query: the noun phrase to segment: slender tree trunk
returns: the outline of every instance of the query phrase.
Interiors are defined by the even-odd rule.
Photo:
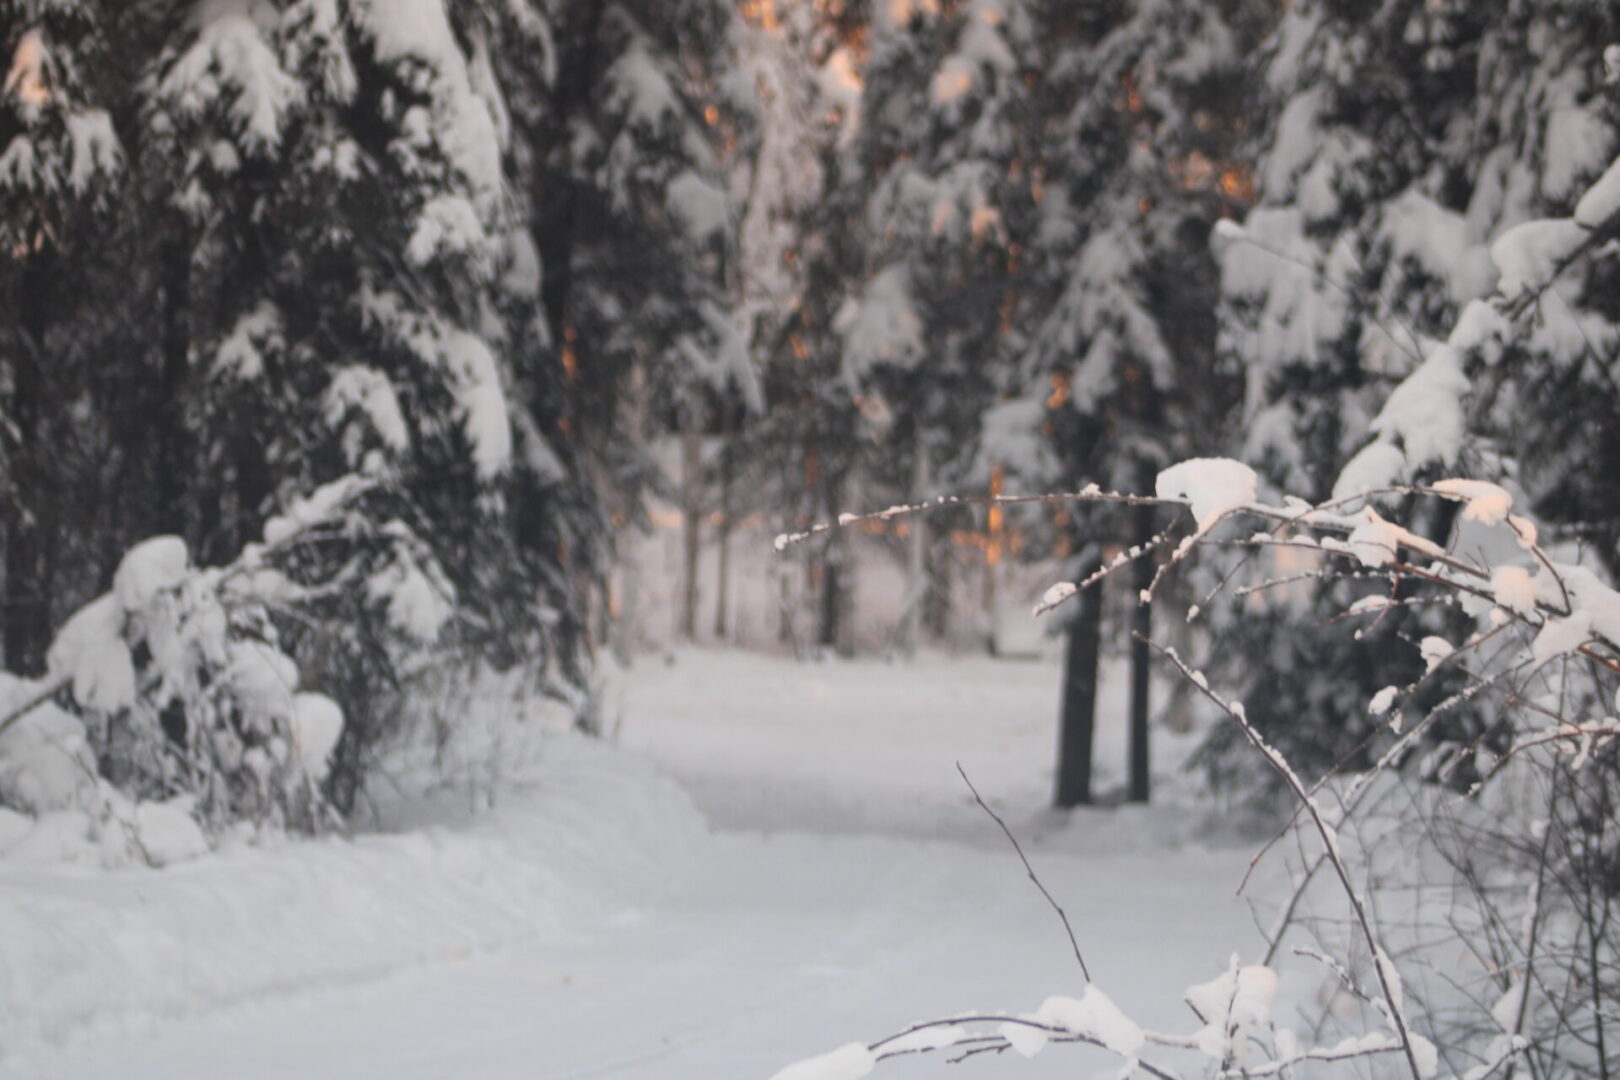
[[[840,656],[848,657],[854,654],[854,629],[851,614],[853,590],[853,571],[850,530],[834,529],[826,542],[821,587],[818,645],[835,649]],[[826,477],[823,489],[823,516],[825,520],[835,520],[840,509],[844,478],[842,473],[835,477]]]
[[[634,636],[638,629],[641,578],[639,558],[633,551],[629,558],[620,560],[619,564],[621,569],[615,627],[612,639],[616,658],[623,665],[628,667],[634,658]]]
[[[701,512],[699,493],[701,489],[701,436],[694,419],[689,418],[687,428],[682,435],[683,467],[683,591],[680,629],[682,638],[688,641],[696,640],[698,600]]]
[[[898,637],[901,652],[908,657],[915,654],[921,634],[922,616],[928,585],[926,515],[915,515],[909,522],[910,531],[907,537],[906,590]],[[930,482],[930,463],[920,430],[914,439],[913,451],[914,457],[909,498],[914,504],[926,499]]]
[[[983,587],[982,604],[986,620],[984,638],[986,653],[991,657],[996,657],[998,653],[996,608],[997,602],[996,580],[997,564],[987,548],[983,571]]]
[[[731,563],[730,556],[730,543],[732,524],[732,487],[733,471],[732,448],[727,435],[727,444],[722,446],[719,458],[719,520],[717,528],[717,571],[714,631],[716,640],[723,643],[728,639]]]
[[[836,559],[830,557],[823,563],[820,594],[817,644],[824,647],[835,647],[839,638],[840,616],[838,599],[839,591],[839,565]]]
[[[784,645],[794,645],[796,654],[798,651],[794,626],[794,612],[791,577],[786,565],[777,569],[778,597],[778,643]]]
[[[59,495],[50,491],[45,471],[46,437],[42,429],[46,406],[45,371],[50,294],[49,267],[52,254],[37,256],[24,270],[16,296],[25,340],[13,361],[12,392],[6,417],[14,433],[13,458],[7,463],[15,493],[6,509],[4,572],[5,587],[3,636],[6,665],[13,673],[31,675],[40,672],[50,636],[50,582],[43,557],[49,540],[47,512]]]
[[[1003,555],[1005,513],[1004,508],[992,502],[986,510],[985,552],[983,590],[983,609],[986,617],[985,640],[986,652],[992,657],[998,656],[997,585],[997,569]],[[1005,470],[999,465],[992,469],[989,495],[994,499],[1002,494]]]
[[[954,552],[947,546],[943,557],[930,558],[928,565],[929,588],[924,601],[924,622],[929,633],[936,639],[944,640],[949,633],[952,603]],[[922,531],[925,545],[930,540],[929,527],[926,523],[927,515],[918,515],[917,522]],[[949,545],[948,535],[936,538],[937,542]]]
[[[163,252],[162,351],[158,407],[156,505],[150,508],[148,530],[186,536],[190,446],[183,416],[183,396],[191,343],[189,312],[190,294],[190,262],[188,245],[178,242],[167,244]]]
[[[4,648],[6,668],[15,673],[29,675],[38,673],[44,651],[40,626],[46,618],[43,599],[45,583],[40,580],[39,545],[34,526],[19,513],[11,513],[5,537],[5,593]]]
[[[1136,594],[1132,617],[1130,724],[1129,739],[1129,801],[1148,803],[1150,796],[1150,734],[1149,730],[1151,650],[1148,641],[1152,634],[1151,605],[1140,600],[1140,595],[1152,582],[1155,566],[1153,559],[1143,556],[1134,563],[1133,584]],[[1145,545],[1152,539],[1154,527],[1154,507],[1143,505],[1135,508],[1133,545]]]
[[[243,442],[236,449],[236,542],[235,551],[240,552],[246,544],[258,539],[264,524],[266,506],[274,492],[274,480],[262,446]]]
[[[1100,590],[1094,588],[1084,592],[1074,600],[1081,606],[1068,626],[1061,709],[1055,805],[1060,808],[1092,803],[1091,779],[1101,641],[1102,598]],[[1093,559],[1081,570],[1080,579],[1089,576],[1101,566]]]

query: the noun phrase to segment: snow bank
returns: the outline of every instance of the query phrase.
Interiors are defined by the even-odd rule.
[[[875,1058],[866,1046],[860,1043],[849,1043],[831,1052],[787,1066],[775,1073],[771,1080],[857,1080],[871,1072],[875,1065]]]
[[[686,797],[642,760],[573,735],[540,738],[537,763],[522,784],[509,788],[497,810],[464,826],[427,826],[412,832],[308,841],[261,848],[238,842],[215,855],[163,870],[90,871],[83,867],[0,861],[0,1017],[9,1052],[25,1052],[30,1040],[59,1040],[86,1027],[120,1027],[217,1008],[264,995],[373,978],[407,967],[458,958],[517,941],[558,936],[570,916],[631,889],[647,889],[666,876],[702,831],[701,820]],[[189,843],[183,829],[152,829],[179,852]],[[153,805],[141,811],[162,816],[168,808]],[[176,806],[167,823],[189,816]]]

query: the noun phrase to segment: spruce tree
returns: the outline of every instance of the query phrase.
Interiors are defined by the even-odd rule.
[[[130,314],[118,275],[108,270],[128,183],[125,148],[115,124],[121,65],[109,42],[128,20],[100,3],[8,1],[0,12],[0,291],[7,314],[0,322],[0,494],[4,552],[4,610],[0,616],[5,662],[14,672],[38,673],[53,625],[94,589],[80,569],[106,558],[105,537],[83,527],[116,488],[105,460],[117,453],[119,431],[102,426],[99,411],[107,396],[125,394],[140,381],[129,377],[141,360],[121,349],[137,343],[118,339],[118,316]]]

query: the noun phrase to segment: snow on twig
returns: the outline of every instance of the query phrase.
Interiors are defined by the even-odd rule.
[[[832,531],[866,522],[892,520],[959,506],[1000,506],[1042,504],[1052,505],[1082,502],[1102,502],[1129,505],[1188,505],[1184,500],[1158,498],[1103,490],[1093,483],[1077,492],[1036,495],[941,496],[931,501],[913,504],[894,505],[884,509],[860,514],[843,513],[835,521],[818,523],[803,531],[778,534],[774,540],[775,551],[782,552],[787,548]]]

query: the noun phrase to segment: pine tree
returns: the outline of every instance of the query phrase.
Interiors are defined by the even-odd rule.
[[[860,123],[870,15],[864,4],[790,5],[764,0],[750,17],[781,36],[803,80],[784,87],[786,105],[798,112],[801,181],[807,185],[784,210],[793,240],[780,254],[790,292],[786,319],[762,326],[755,345],[762,366],[767,416],[748,445],[754,449],[761,489],[771,492],[772,511],[784,528],[801,528],[844,510],[856,468],[860,411],[843,370],[843,341],[835,321],[863,267],[865,247],[859,225],[862,195],[852,154]],[[813,647],[853,648],[850,538],[837,535],[806,549],[802,587],[789,579],[793,564],[784,564],[780,581],[781,639],[801,653]],[[746,254],[771,250],[758,243],[758,229],[745,232]],[[757,280],[764,276],[753,260],[747,272]]]
[[[740,23],[732,7],[709,0],[686,3],[564,4],[557,18],[558,80],[551,111],[526,136],[551,150],[539,166],[549,188],[537,207],[536,240],[546,271],[544,301],[568,378],[574,434],[599,481],[611,491],[620,519],[641,523],[644,495],[666,483],[645,448],[661,432],[684,432],[688,531],[687,615],[695,630],[695,559],[701,482],[700,439],[739,407],[757,409],[760,397],[733,286],[737,218],[728,189],[726,157],[735,150],[736,87],[726,81]]]
[[[74,563],[105,558],[101,537],[81,533],[78,523],[91,519],[111,486],[103,463],[117,433],[97,429],[95,412],[103,394],[126,390],[129,366],[115,367],[117,314],[126,312],[116,276],[104,260],[127,186],[124,145],[114,125],[119,65],[107,43],[123,21],[96,4],[15,0],[0,5],[0,62],[6,68],[0,90],[0,292],[8,315],[0,323],[0,499],[4,504],[4,608],[0,626],[6,663],[13,671],[38,672],[53,625],[93,588]]]
[[[1240,107],[1239,35],[1216,5],[1146,0],[1132,5],[1046,5],[1039,37],[1052,52],[1039,96],[1045,151],[1038,163],[1042,192],[1028,254],[1030,284],[1020,309],[1031,328],[1007,384],[1008,400],[989,432],[1027,439],[1031,428],[1047,432],[1051,443],[1036,454],[1026,441],[1001,453],[1035,483],[1069,490],[1090,482],[1139,491],[1168,462],[1215,448],[1231,391],[1214,361],[1212,269],[1202,240],[1216,217],[1248,198],[1248,174],[1232,152]],[[1065,712],[1065,752],[1074,768],[1060,764],[1060,803],[1088,797],[1079,775],[1089,754],[1090,695],[1094,694],[1101,642],[1095,596],[1072,625],[1066,685],[1079,696]],[[1156,531],[1152,513],[1114,514],[1088,509],[1076,545],[1080,578],[1098,569],[1107,548],[1146,544]],[[1130,794],[1147,798],[1147,645],[1133,646],[1133,726]],[[1135,607],[1133,630],[1144,639],[1150,630],[1147,607]],[[1147,587],[1151,560],[1142,560],[1135,589]],[[1022,430],[1004,422],[1014,415],[1027,418]]]
[[[1571,510],[1553,491],[1582,483],[1569,462],[1599,453],[1614,405],[1601,369],[1582,358],[1606,332],[1604,316],[1570,318],[1584,303],[1585,282],[1566,281],[1536,319],[1518,323],[1509,350],[1447,347],[1440,342],[1462,313],[1498,286],[1489,242],[1499,231],[1540,214],[1564,212],[1613,151],[1597,45],[1612,30],[1607,13],[1591,5],[1438,5],[1390,1],[1351,9],[1331,3],[1297,3],[1284,15],[1257,63],[1263,97],[1253,128],[1263,200],[1239,228],[1221,233],[1223,351],[1247,369],[1246,438],[1234,453],[1264,466],[1279,488],[1317,499],[1460,473],[1532,486],[1531,506],[1561,517]],[[1268,620],[1246,624],[1255,650],[1271,657],[1271,682],[1285,691],[1257,722],[1286,742],[1299,763],[1320,768],[1365,754],[1373,723],[1350,705],[1402,670],[1420,674],[1415,650],[1400,640],[1445,631],[1455,619],[1443,612],[1401,611],[1351,653],[1320,626],[1357,596],[1352,585],[1329,582],[1296,603],[1311,612],[1275,610]],[[1422,503],[1405,517],[1442,542],[1453,533],[1450,511]],[[1442,737],[1468,736],[1489,718],[1462,708]],[[1545,489],[1534,490],[1538,462],[1547,465]]]
[[[844,339],[847,377],[861,396],[865,412],[876,417],[870,466],[874,481],[912,501],[927,498],[935,484],[956,488],[999,483],[1001,463],[975,461],[973,436],[981,413],[993,400],[1013,323],[1011,316],[1021,278],[1021,254],[1033,216],[1029,85],[1035,71],[1035,27],[1027,3],[979,0],[946,10],[927,4],[885,8],[876,21],[855,153],[865,200],[863,227],[870,237],[862,284],[837,316]],[[994,650],[994,572],[1000,558],[999,529],[986,527],[984,560],[990,648]],[[926,548],[920,535],[913,546],[910,620],[913,626],[924,583]]]

